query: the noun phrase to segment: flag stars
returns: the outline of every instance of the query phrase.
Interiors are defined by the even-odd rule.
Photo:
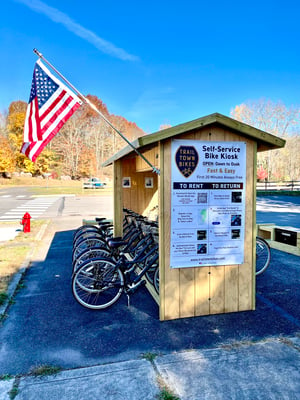
[[[31,98],[37,96],[38,103],[39,107],[42,107],[48,100],[58,88],[58,85],[38,66],[35,70],[34,82],[33,83],[31,93]]]

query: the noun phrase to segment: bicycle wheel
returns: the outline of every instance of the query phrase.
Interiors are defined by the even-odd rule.
[[[109,235],[110,235],[111,231],[107,225],[103,226],[103,227],[100,225],[84,225],[82,226],[76,230],[73,236],[73,245],[78,239],[78,238],[84,235],[88,234],[93,233],[96,235],[98,235],[98,234],[103,237]]]
[[[158,262],[159,257],[158,253],[155,253],[146,258],[145,262],[145,266],[147,266],[147,270],[145,274],[146,277],[149,282],[153,285],[154,285],[155,276],[155,272],[158,270],[159,266],[159,260]]]
[[[100,230],[99,229],[96,225],[82,225],[82,226],[76,229],[73,235],[73,243],[79,235],[85,232],[92,231],[96,233]]]
[[[268,267],[270,263],[271,255],[269,244],[262,238],[258,237],[256,237],[256,275],[259,275],[265,271]]]
[[[155,264],[149,268],[145,274],[146,277],[149,282],[153,285],[154,285],[154,279],[155,273],[158,268],[158,264]]]
[[[101,238],[97,236],[92,236],[90,237],[84,238],[78,242],[76,246],[73,247],[72,260],[73,264],[74,263],[79,254],[84,250],[89,248],[98,247],[102,247],[107,248],[106,241]]]
[[[102,239],[103,240],[105,239],[104,235],[99,232],[91,231],[85,231],[87,232],[83,232],[79,235],[76,238],[73,242],[73,247],[75,248],[82,240],[93,237]]]
[[[83,263],[73,276],[72,285],[72,292],[76,300],[84,307],[95,310],[107,308],[115,303],[121,295],[124,289],[124,277],[122,272],[116,264],[110,259],[103,258],[101,259],[95,259],[89,260]]]
[[[90,259],[95,258],[101,258],[105,257],[109,258],[111,257],[111,253],[108,249],[101,246],[97,246],[97,247],[88,248],[79,253],[73,263],[73,274],[82,264],[82,263]]]

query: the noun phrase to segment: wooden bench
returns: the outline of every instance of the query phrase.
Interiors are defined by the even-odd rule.
[[[265,239],[269,243],[270,247],[275,249],[299,256],[300,256],[300,229],[294,228],[292,227],[278,226],[274,224],[257,224],[257,235]]]

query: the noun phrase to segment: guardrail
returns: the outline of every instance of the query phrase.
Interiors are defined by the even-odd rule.
[[[284,181],[286,182],[278,181],[266,181],[264,182],[257,182],[256,187],[257,191],[300,191],[300,181]]]

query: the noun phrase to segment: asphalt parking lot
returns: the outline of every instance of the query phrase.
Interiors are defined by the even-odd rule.
[[[102,311],[94,311],[83,308],[74,299],[71,292],[71,266],[72,238],[73,232],[71,219],[60,218],[59,228],[49,240],[44,259],[35,261],[25,274],[23,283],[24,287],[15,295],[15,303],[11,306],[0,330],[0,374],[13,374],[26,373],[35,366],[43,364],[60,366],[65,369],[91,366],[106,363],[140,358],[142,354],[149,353],[163,354],[194,349],[208,349],[224,346],[233,346],[237,343],[246,343],[281,337],[292,337],[300,331],[299,305],[300,301],[299,285],[300,281],[299,266],[299,257],[273,250],[271,264],[268,270],[257,278],[256,310],[254,311],[199,317],[160,322],[158,316],[158,306],[143,287],[131,297],[131,307],[127,306],[126,296],[121,297],[120,301],[109,309]],[[69,227],[64,230],[62,226]]]
[[[74,400],[102,398],[109,400],[158,400],[163,388],[180,400],[232,400],[268,398],[286,400],[299,398],[300,389],[299,367],[300,363],[299,268],[299,257],[272,249],[272,259],[269,269],[257,278],[256,311],[251,311],[160,322],[158,318],[158,307],[144,288],[131,297],[131,305],[128,309],[125,295],[114,306],[104,311],[93,311],[80,307],[71,295],[70,265],[73,232],[82,222],[83,212],[87,209],[82,199],[69,198],[59,216],[53,220],[54,224],[45,230],[42,245],[24,276],[13,303],[5,310],[6,314],[0,329],[0,400],[10,400],[12,395],[17,400]],[[291,226],[299,222],[300,204],[298,199],[264,198],[258,200],[257,217],[258,223],[273,222]],[[49,376],[30,376],[31,370],[41,366],[62,368],[62,372]],[[105,215],[111,210],[111,203],[106,203],[101,208]],[[94,207],[89,207],[89,218]]]

